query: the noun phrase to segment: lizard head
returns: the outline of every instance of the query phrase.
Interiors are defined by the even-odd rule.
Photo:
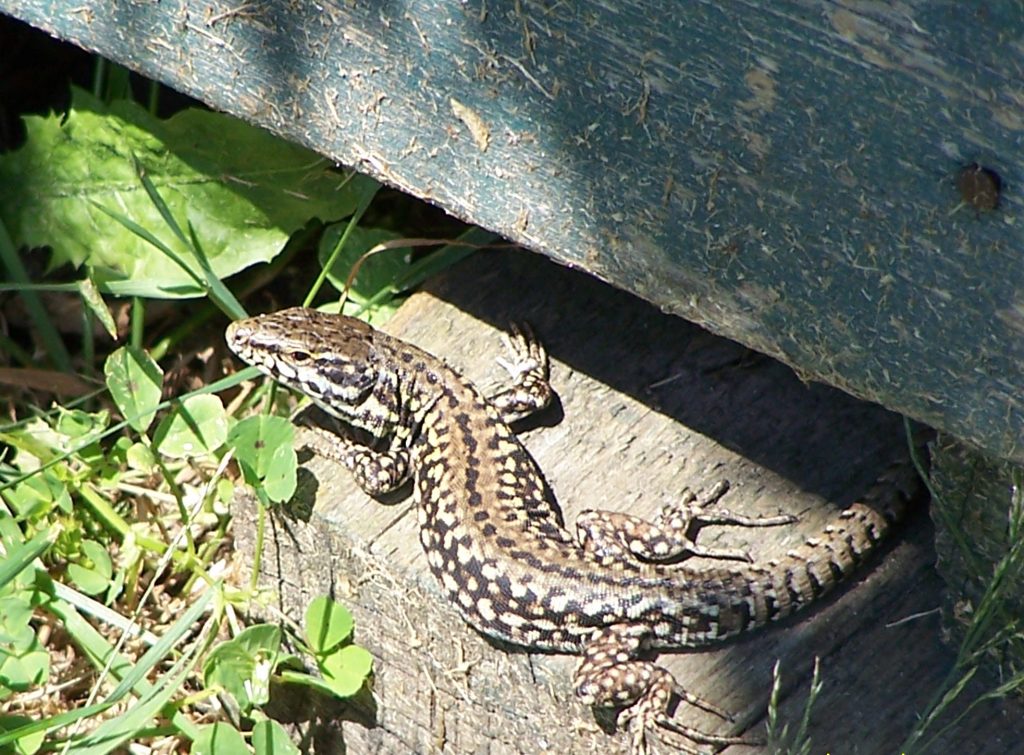
[[[353,412],[372,392],[378,377],[373,358],[373,338],[376,331],[366,323],[351,317],[320,312],[311,308],[295,307],[276,312],[235,321],[226,329],[226,339],[229,347],[238,357],[278,382],[306,395],[331,414],[346,419],[353,417]]]

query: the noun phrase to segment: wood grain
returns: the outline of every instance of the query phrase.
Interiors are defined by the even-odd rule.
[[[687,486],[703,488],[724,477],[733,482],[728,507],[749,514],[796,513],[799,524],[767,530],[708,528],[701,541],[744,547],[759,559],[786,551],[856,497],[904,445],[900,418],[827,388],[803,383],[782,366],[591,279],[522,253],[479,253],[403,305],[387,330],[444,356],[485,388],[501,384],[499,331],[510,319],[530,321],[554,357],[552,381],[560,397],[560,409],[523,435],[570,522],[581,508],[600,507],[648,515]],[[306,463],[300,499],[314,509],[308,520],[281,520],[265,578],[279,589],[283,608],[296,617],[313,595],[333,590],[356,614],[358,638],[377,658],[375,727],[344,723],[343,740],[349,752],[615,752],[625,749],[625,738],[602,733],[592,713],[574,703],[568,685],[575,658],[498,648],[465,627],[436,591],[419,546],[408,498],[381,504],[358,492],[345,470],[315,456]],[[784,683],[783,717],[798,721],[815,656],[821,657],[825,687],[812,719],[816,752],[895,752],[953,661],[939,640],[939,581],[932,567],[931,531],[922,510],[902,533],[903,538],[835,598],[782,627],[707,651],[660,656],[686,688],[736,713],[732,728],[681,705],[680,720],[709,729],[762,733],[773,664],[780,660]],[[941,744],[983,751],[1022,733],[1020,723],[993,706],[980,709]],[[235,536],[246,542],[244,525]],[[983,726],[992,738],[978,738]]]
[[[800,373],[910,415],[998,456],[1024,461],[1024,316],[1020,186],[1024,185],[1024,100],[1019,77],[1024,65],[1024,20],[1017,0],[966,3],[805,0],[522,2],[240,3],[233,0],[0,0],[0,9],[234,113],[557,259],[585,269],[660,306],[794,366]],[[958,177],[973,163],[999,174],[1000,196],[980,202]]]

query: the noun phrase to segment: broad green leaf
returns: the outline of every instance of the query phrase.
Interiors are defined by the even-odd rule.
[[[154,470],[156,460],[150,448],[141,442],[131,443],[126,452],[126,460],[129,467],[133,469],[148,473]]]
[[[246,746],[243,738],[237,729],[227,723],[218,722],[201,728],[198,737],[193,740],[190,750],[191,755],[249,755],[249,750]]]
[[[280,649],[281,631],[277,626],[262,624],[246,628],[238,636],[215,647],[208,656],[203,667],[204,681],[208,687],[220,686],[230,693],[245,712],[255,705],[264,704],[269,698],[269,681],[278,659]]]
[[[146,431],[155,416],[156,408],[160,401],[162,389],[163,372],[157,363],[143,350],[133,346],[119,348],[108,357],[104,366],[104,372],[108,388],[113,399],[124,417],[137,432],[141,433]]]
[[[221,478],[217,481],[216,490],[216,501],[220,503],[223,507],[225,514],[230,508],[231,503],[234,499],[235,489],[235,484],[232,480],[225,478]]]
[[[97,595],[107,590],[110,585],[113,574],[112,561],[105,547],[93,540],[85,540],[81,543],[81,547],[84,563],[75,562],[68,564],[68,573],[74,583],[85,593],[89,595]]]
[[[33,615],[33,607],[25,595],[19,594],[7,594],[0,597],[0,644],[19,642],[26,628],[31,632],[30,621]]]
[[[285,683],[303,686],[316,691],[317,693],[329,698],[338,696],[336,691],[330,683],[321,678],[312,676],[304,671],[286,670],[281,670],[278,675],[280,680]]]
[[[252,735],[252,745],[256,755],[299,755],[300,751],[294,744],[286,731],[276,720],[267,719],[258,722],[253,726]]]
[[[277,656],[280,651],[281,637],[281,629],[277,626],[270,624],[257,624],[244,629],[234,638],[228,642],[244,649],[248,652],[255,655]]]
[[[108,551],[106,547],[100,543],[94,540],[85,540],[81,543],[81,547],[84,554],[98,570],[110,576],[112,573],[112,562]]]
[[[67,567],[67,573],[72,582],[84,593],[91,595],[97,595],[105,591],[110,583],[109,577],[106,577],[96,570],[76,563],[70,563]]]
[[[355,310],[372,301],[376,304],[368,309],[371,322],[382,322],[389,318],[398,307],[394,299],[396,281],[408,271],[410,250],[407,246],[379,251],[363,260],[358,269],[348,293],[351,303],[345,311]],[[345,246],[328,272],[328,279],[339,292],[343,290],[354,266],[366,252],[378,245],[401,238],[400,234],[382,229],[357,227],[350,231]],[[321,264],[326,264],[345,230],[345,224],[336,224],[326,229],[319,245],[318,254]]]
[[[10,432],[11,445],[36,457],[41,462],[49,461],[53,456],[74,451],[82,461],[90,464],[102,461],[103,451],[99,444],[99,439],[111,418],[109,412],[84,412],[79,409],[68,409],[58,406],[56,410],[56,419],[52,427],[39,417]]]
[[[13,755],[31,755],[37,751],[45,740],[45,732],[37,732],[20,738],[13,743],[12,750]],[[0,732],[12,730],[29,723],[33,720],[25,716],[11,715],[0,715]]]
[[[365,649],[357,645],[347,645],[338,648],[333,652],[319,660],[318,664],[323,675],[324,680],[339,697],[350,697],[359,691],[372,669],[372,655]]]
[[[36,645],[37,640],[34,632],[30,624],[26,622],[19,625],[11,625],[5,634],[4,643],[6,645],[5,652],[7,654],[17,655],[25,651],[33,649]]]
[[[94,435],[98,438],[101,433],[109,424],[109,415],[108,411],[88,412],[77,409],[66,409],[58,406],[57,421],[54,428],[66,437],[71,439],[80,440]]]
[[[0,603],[0,610],[5,611],[0,626],[0,699],[6,696],[7,691],[24,691],[37,686],[45,681],[49,672],[49,653],[41,645],[35,632],[29,621],[32,615],[31,605],[25,593],[6,596]]]
[[[12,548],[21,543],[24,539],[24,534],[12,516],[5,511],[0,510],[0,541],[8,553],[4,560],[0,560],[0,571],[6,563],[6,558],[10,556]],[[0,579],[0,587],[4,582]],[[18,567],[18,571],[24,567]]]
[[[99,208],[114,210],[151,232],[183,259],[195,261],[187,243],[173,234],[137,177],[136,164],[144,171],[182,228],[192,225],[217,276],[226,277],[253,264],[270,260],[281,250],[289,235],[315,217],[330,222],[350,215],[364,192],[376,190],[376,183],[363,176],[345,176],[319,155],[229,116],[197,109],[183,111],[163,121],[128,99],[105,105],[82,90],[74,89],[68,113],[25,117],[27,140],[23,147],[0,157],[0,220],[7,226],[16,245],[53,248],[52,268],[61,264],[86,265],[102,288],[117,294],[159,297],[200,296],[202,288],[168,257]]]
[[[49,674],[49,652],[38,645],[26,650],[15,652],[0,647],[0,686],[15,691],[24,691],[42,684]]]
[[[53,430],[48,423],[40,417],[34,417],[17,427],[10,428],[7,432],[0,432],[0,442],[7,444],[18,450],[15,462],[17,468],[23,471],[30,471],[39,465],[27,463],[26,455],[39,462],[45,462],[62,453],[71,445],[66,438]]]
[[[173,411],[160,422],[154,434],[154,445],[162,453],[173,458],[188,458],[202,455],[212,452],[221,446],[227,437],[228,417],[220,400],[217,396],[207,394],[190,396],[177,405]]]
[[[355,621],[347,609],[327,596],[321,596],[311,601],[305,616],[305,633],[310,646],[317,655],[324,654],[351,637]]]
[[[294,493],[296,486],[297,458],[294,448],[294,430],[292,424],[283,418],[264,415],[255,415],[241,420],[232,427],[228,435],[228,443],[235,449],[236,457],[247,483],[254,486],[262,486],[271,500],[277,502],[289,500]]]
[[[51,510],[66,491],[64,484],[52,474],[50,469],[42,473],[38,473],[14,485],[7,490],[4,497],[17,517],[24,520],[39,520]]]

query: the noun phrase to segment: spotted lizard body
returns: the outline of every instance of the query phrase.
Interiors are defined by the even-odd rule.
[[[674,722],[666,712],[672,694],[721,714],[718,710],[678,687],[668,671],[641,657],[647,649],[700,647],[786,618],[827,592],[865,558],[901,516],[918,485],[910,463],[891,466],[862,499],[841,513],[820,535],[775,561],[748,564],[744,553],[703,549],[688,537],[693,524],[726,523],[763,527],[793,521],[788,517],[749,519],[712,506],[727,490],[721,484],[702,498],[689,494],[650,522],[625,514],[591,511],[578,517],[575,534],[564,527],[536,465],[509,424],[545,406],[551,398],[546,353],[530,335],[516,330],[508,340],[513,386],[490,399],[442,360],[353,318],[294,308],[233,323],[227,330],[228,343],[238,356],[278,381],[311,397],[323,410],[376,440],[369,447],[339,436],[340,456],[365,491],[380,496],[413,476],[421,540],[429,565],[446,594],[468,623],[490,637],[532,648],[583,655],[573,682],[580,699],[595,706],[625,706],[633,727],[635,751],[645,750],[647,732],[657,724],[701,743],[728,744],[746,740],[703,734]],[[712,566],[673,563],[690,554],[721,559]]]

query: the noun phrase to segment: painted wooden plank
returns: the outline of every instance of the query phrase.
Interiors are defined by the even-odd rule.
[[[993,0],[982,5],[918,0],[907,2],[607,0],[601,3],[538,2],[270,3],[182,0],[153,3],[110,0],[0,0],[0,9],[305,144],[501,233],[792,365],[801,373],[906,413],[1001,456],[1023,460],[1024,314],[1020,186],[1024,184],[1024,17],[1016,0]],[[959,172],[974,162],[993,170],[978,181]]]

